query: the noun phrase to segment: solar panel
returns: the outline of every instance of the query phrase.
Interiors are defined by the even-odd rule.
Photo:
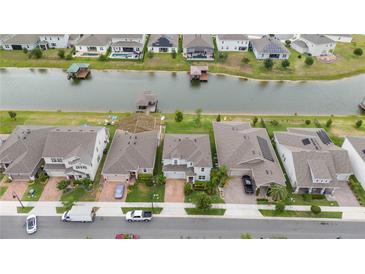
[[[264,158],[270,161],[274,162],[274,159],[269,146],[268,142],[264,139],[258,136],[257,135],[257,139],[262,153]]]
[[[305,145],[309,145],[311,143],[309,139],[307,138],[306,138],[302,140],[302,143]]]
[[[327,145],[332,143],[332,142],[325,131],[323,130],[319,130],[321,131],[317,131],[317,134],[319,138],[320,138],[323,143]]]

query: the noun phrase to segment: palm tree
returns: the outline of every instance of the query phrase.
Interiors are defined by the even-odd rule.
[[[217,172],[217,176],[219,180],[219,184],[222,188],[224,186],[229,177],[228,174],[228,168],[226,166],[222,166],[218,168]]]
[[[282,201],[286,199],[288,195],[288,191],[287,191],[286,187],[278,184],[272,184],[270,188],[268,193],[274,201]]]

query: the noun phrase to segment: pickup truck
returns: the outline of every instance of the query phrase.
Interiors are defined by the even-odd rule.
[[[134,210],[126,213],[126,220],[129,222],[148,222],[152,220],[152,212],[148,211],[138,210]]]

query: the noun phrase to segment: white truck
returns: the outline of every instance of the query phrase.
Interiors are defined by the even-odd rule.
[[[63,222],[84,222],[82,223],[89,222],[93,222],[95,217],[95,211],[93,207],[85,206],[73,206],[70,210],[63,213],[62,218],[61,218]]]
[[[126,220],[129,222],[148,222],[152,220],[152,212],[148,211],[138,210],[134,210],[126,213]]]

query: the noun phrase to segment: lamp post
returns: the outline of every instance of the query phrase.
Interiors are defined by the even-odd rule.
[[[19,202],[22,208],[24,208],[24,206],[19,197],[16,193],[16,191],[15,193],[13,190],[12,195],[15,200],[16,197]]]

